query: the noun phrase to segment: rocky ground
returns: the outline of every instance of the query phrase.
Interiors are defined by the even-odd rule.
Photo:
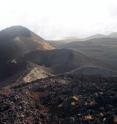
[[[0,124],[116,124],[117,122],[117,77],[104,78],[100,77],[88,77],[90,76],[81,77],[70,75],[58,75],[60,76],[55,76],[48,78],[37,80],[30,83],[25,83],[15,84],[11,86],[7,87],[4,87],[0,92]]]

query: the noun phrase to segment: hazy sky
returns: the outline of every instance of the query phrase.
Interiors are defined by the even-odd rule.
[[[27,27],[37,33],[41,36],[46,39],[61,39],[67,37],[78,37],[76,38],[84,37],[98,33],[102,33],[106,34],[117,31],[117,0],[0,0],[0,29],[1,29],[14,25],[22,25]]]

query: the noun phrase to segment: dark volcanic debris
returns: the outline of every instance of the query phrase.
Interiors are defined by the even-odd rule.
[[[6,123],[7,124],[103,124],[110,124],[114,123],[116,124],[117,118],[117,80],[115,77],[109,78],[101,78],[97,80],[97,78],[91,77],[93,78],[87,77],[85,78],[67,75],[63,76],[62,75],[57,77],[57,76],[49,78],[38,80],[31,83],[28,83],[24,85],[23,84],[16,87],[14,85],[11,89],[8,94],[3,93],[8,91],[6,90],[8,89],[1,91],[0,98],[0,123],[2,124]],[[63,82],[64,79],[64,84]]]

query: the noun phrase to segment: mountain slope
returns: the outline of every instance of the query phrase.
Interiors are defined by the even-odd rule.
[[[35,80],[44,78],[49,77],[54,75],[51,73],[51,70],[45,67],[32,63],[28,63],[27,73],[26,73],[21,77],[23,78],[18,80],[23,80],[25,82],[30,82],[35,81]]]
[[[42,50],[50,50],[55,48],[52,46],[46,41],[37,35],[33,33],[33,32],[26,28],[21,26],[15,26],[8,28],[1,31],[0,32],[0,81],[5,79],[10,76],[11,76],[24,68],[23,66],[25,66],[24,62],[20,61],[20,59],[19,58],[25,55],[25,54],[37,49]]]
[[[54,49],[56,50],[44,51],[35,51],[28,54],[23,58],[23,60],[30,61],[30,62],[45,66],[46,67],[51,68],[53,71],[53,73],[57,73],[57,74],[61,73],[68,72],[74,69],[85,66],[96,66],[109,68],[109,65],[106,65],[106,64],[91,58],[86,56],[79,52],[73,50],[65,49]]]

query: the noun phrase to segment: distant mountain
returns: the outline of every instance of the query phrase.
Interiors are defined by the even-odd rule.
[[[97,35],[93,35],[83,39],[84,40],[88,40],[98,38],[105,38],[109,36],[101,34],[95,34]]]
[[[66,44],[71,42],[82,41],[82,39],[75,38],[71,37],[67,37],[67,38],[62,39],[64,40],[49,40],[48,42],[53,46],[56,48],[58,48]]]
[[[92,39],[81,42],[79,41],[78,43],[77,41],[64,44],[63,46],[60,46],[60,48],[65,48],[63,47],[67,48],[71,47],[75,48],[76,46],[76,49],[79,45],[79,47],[86,46],[87,44],[88,48],[90,45],[91,47],[94,46],[110,46],[110,47],[115,45],[116,47],[117,43],[117,39],[115,38],[96,38]]]
[[[84,38],[79,38],[81,39],[77,38],[72,38],[74,37],[70,38],[65,38],[67,39],[63,40],[49,41],[50,44],[57,48],[60,48],[64,45],[68,43],[77,42],[79,42],[93,40],[98,39],[96,40],[100,39],[98,40],[103,39],[109,39],[110,42],[111,38],[113,39],[117,39],[117,32],[114,32],[108,35],[101,34],[97,34]]]
[[[28,29],[24,27],[20,26],[12,26],[14,27],[7,28],[1,31],[0,32],[0,80],[6,79],[6,77],[8,77],[14,73],[15,73],[19,70],[23,69],[24,67],[20,65],[24,65],[25,66],[24,62],[19,61],[19,58],[25,55],[25,54],[35,50],[51,50],[55,48],[46,41],[39,36],[34,33]]]
[[[79,38],[67,38],[64,40],[63,40],[49,41],[50,44],[57,48],[61,48],[62,46],[67,44],[68,43],[76,42],[80,42],[88,40],[96,39],[101,38],[111,38],[111,36],[109,36],[101,34],[95,34],[97,35],[93,35],[85,38],[77,39]]]
[[[117,38],[95,38],[93,39],[80,42],[75,42],[67,43],[61,46],[58,47],[61,48],[73,49],[74,50],[79,51],[85,55],[89,56],[89,57],[97,59],[109,64],[114,68],[112,69],[116,69],[117,71],[117,53],[116,55],[117,51]]]
[[[80,41],[84,41],[89,40],[96,39],[100,38],[98,39],[103,38],[117,38],[117,32],[113,32],[107,35],[103,34],[96,34],[88,37],[77,39],[79,38],[69,38],[65,40],[68,40],[69,42]]]
[[[110,34],[109,37],[113,38],[117,38],[117,32],[114,32]]]

